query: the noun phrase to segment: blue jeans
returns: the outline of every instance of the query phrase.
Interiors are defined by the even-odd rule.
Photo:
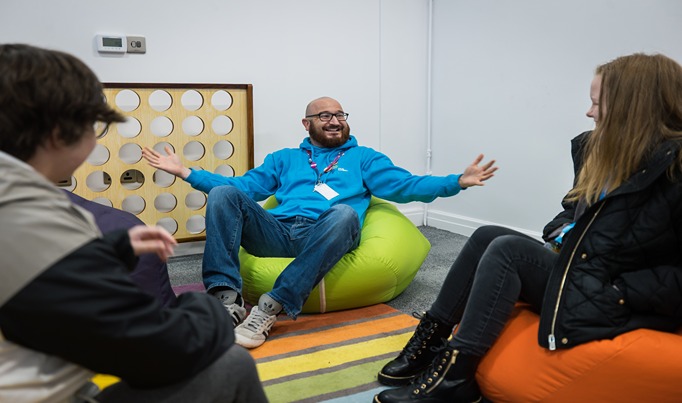
[[[227,287],[242,294],[242,280],[240,275],[239,252],[240,245],[251,254],[260,257],[291,257],[295,258],[278,277],[272,290],[267,294],[281,304],[291,317],[296,318],[311,291],[344,255],[358,246],[360,239],[359,217],[352,207],[341,204],[332,207],[321,215],[316,220],[298,216],[277,220],[243,192],[233,186],[220,186],[209,191],[206,213],[206,242],[202,266],[203,282],[208,292],[215,287]]]
[[[534,310],[539,311],[541,307],[549,274],[556,262],[558,254],[544,247],[542,243],[521,233],[504,227],[485,226],[476,230],[467,242],[453,264],[435,301],[428,313],[449,327],[459,323],[458,331],[449,344],[463,353],[481,357],[487,352],[498,337],[509,318],[516,302],[520,300],[529,303]]]

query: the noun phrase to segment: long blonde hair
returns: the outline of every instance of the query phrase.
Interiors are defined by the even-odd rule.
[[[569,193],[569,201],[583,199],[589,204],[596,202],[603,191],[610,192],[622,185],[640,166],[663,140],[673,139],[682,142],[682,67],[675,61],[663,55],[634,54],[618,58],[597,68],[595,74],[601,76],[601,89],[599,99],[600,110],[595,129],[587,140],[584,162],[577,179],[575,187]],[[677,164],[669,170],[669,175],[682,167],[682,153],[679,154]]]

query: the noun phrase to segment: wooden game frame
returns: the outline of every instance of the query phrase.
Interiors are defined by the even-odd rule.
[[[185,166],[215,172],[224,167],[228,175],[240,176],[254,166],[253,137],[253,91],[252,84],[103,83],[106,102],[127,117],[129,122],[120,126],[114,123],[110,126],[87,161],[73,174],[72,183],[62,185],[82,197],[133,213],[147,225],[161,225],[170,231],[179,242],[205,240],[205,217],[206,195],[194,189],[182,180],[158,171],[141,158],[141,149],[147,147],[162,150],[162,144],[170,144]],[[128,112],[117,105],[117,99],[122,91],[131,91],[139,96],[139,105]],[[155,95],[170,96],[170,106],[165,110],[154,107],[150,101]],[[199,93],[202,103],[194,110],[183,105],[185,96]],[[232,98],[226,109],[222,110],[212,102],[218,93],[224,100],[226,92]],[[185,122],[202,123],[204,128],[198,133],[187,134]],[[161,122],[163,127],[171,127],[170,132],[163,136],[153,133],[155,122]],[[138,126],[139,121],[139,133],[133,136],[124,133],[123,129]],[[184,151],[203,149],[203,154],[197,159],[198,153]],[[224,126],[230,129],[227,133],[220,132]],[[175,198],[175,207],[168,210]],[[96,150],[101,156],[94,158]],[[173,230],[173,221],[177,228]]]

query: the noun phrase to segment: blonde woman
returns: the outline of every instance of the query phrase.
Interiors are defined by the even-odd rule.
[[[509,229],[491,226],[479,228],[468,241],[454,263],[432,307],[423,316],[413,336],[398,357],[385,365],[378,375],[379,381],[388,385],[407,385],[375,395],[375,402],[387,403],[420,401],[437,402],[475,402],[483,399],[474,378],[478,363],[499,336],[517,300],[528,302],[540,315],[538,343],[549,350],[566,349],[592,340],[607,339],[638,328],[673,331],[682,324],[682,119],[682,66],[664,55],[634,54],[618,58],[597,68],[590,90],[592,104],[587,114],[597,122],[594,130],[573,140],[577,173],[574,187],[563,200],[565,209],[545,229],[545,244]],[[460,329],[450,342],[444,342],[457,323]]]

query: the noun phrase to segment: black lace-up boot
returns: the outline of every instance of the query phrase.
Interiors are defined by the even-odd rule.
[[[481,357],[477,357],[461,354],[446,344],[440,351],[427,370],[423,372],[409,385],[394,389],[387,389],[374,397],[374,403],[404,403],[411,402],[434,403],[476,403],[482,401],[482,396],[475,379],[475,373]]]
[[[427,313],[422,314],[412,313],[420,321],[413,335],[401,352],[396,358],[385,365],[378,374],[378,381],[384,385],[393,386],[398,386],[407,385],[420,373],[431,364],[432,360],[437,354],[437,349],[432,349],[432,347],[437,347],[442,345],[442,339],[448,339],[451,334],[453,329],[446,326],[433,318]]]

